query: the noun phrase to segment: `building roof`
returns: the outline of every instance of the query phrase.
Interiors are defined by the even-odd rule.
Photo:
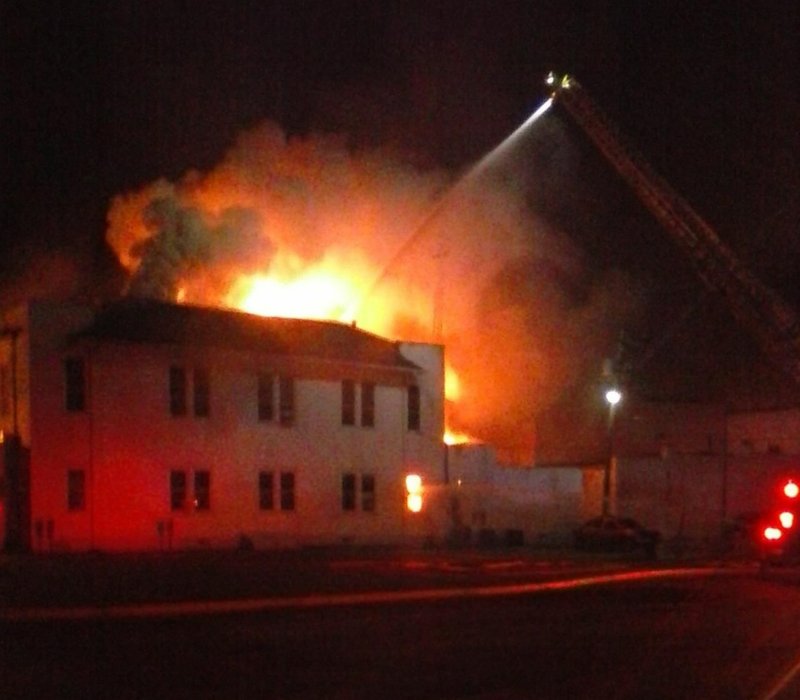
[[[209,346],[276,355],[301,356],[414,370],[419,368],[403,356],[397,343],[349,325],[338,322],[266,317],[230,310],[131,298],[114,303],[99,311],[90,325],[78,333],[75,337],[126,342]]]

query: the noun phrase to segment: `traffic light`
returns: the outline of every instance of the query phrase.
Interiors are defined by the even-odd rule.
[[[796,501],[800,492],[800,488],[794,480],[788,479],[783,483],[782,492],[785,498],[783,505],[783,509],[780,513],[778,517],[781,527],[785,530],[789,530],[794,526],[795,516]]]
[[[796,512],[798,505],[798,498],[800,494],[800,487],[793,479],[789,478],[784,481],[780,488],[777,506],[777,522],[770,523],[763,529],[762,534],[764,540],[774,544],[783,539],[786,534],[795,526]]]
[[[405,479],[405,483],[407,495],[406,502],[407,508],[410,512],[417,513],[422,510],[423,502],[423,493],[422,478],[417,474],[408,474]]]

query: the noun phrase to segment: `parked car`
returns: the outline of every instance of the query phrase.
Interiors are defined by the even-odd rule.
[[[590,519],[574,531],[575,547],[584,550],[619,551],[633,551],[640,550],[649,556],[655,556],[657,547],[661,540],[661,535],[658,531],[644,527],[634,519],[626,517],[606,516],[601,516]]]

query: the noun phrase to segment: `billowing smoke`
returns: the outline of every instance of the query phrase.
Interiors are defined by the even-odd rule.
[[[352,149],[343,138],[328,136],[288,138],[276,124],[266,123],[242,135],[218,166],[206,175],[192,171],[175,183],[159,180],[137,192],[116,196],[109,212],[108,241],[130,273],[130,294],[275,312],[272,301],[298,315],[357,321],[361,327],[398,339],[442,342],[460,385],[450,409],[450,426],[493,444],[509,455],[531,455],[536,414],[589,374],[598,372],[629,309],[622,278],[590,272],[578,248],[532,212],[524,178],[511,177],[499,165],[479,168],[457,178],[440,170],[422,170],[393,153]],[[284,286],[268,286],[264,308],[251,303],[258,277],[276,279]],[[313,289],[308,300],[298,283],[333,284],[334,277],[347,285]],[[318,302],[330,299],[336,303],[318,311],[299,306],[300,301]]]
[[[116,196],[109,210],[107,240],[131,275],[130,291],[139,294],[204,303],[224,303],[225,295],[220,291],[236,278],[258,271],[288,279],[315,265],[337,265],[338,271],[354,279],[359,292],[371,283],[379,268],[417,225],[447,182],[446,174],[435,171],[421,172],[398,159],[376,152],[352,152],[342,138],[327,136],[289,139],[276,124],[266,123],[242,135],[215,170],[206,174],[190,172],[174,184],[161,179],[139,191]]]
[[[197,207],[182,205],[173,188],[165,185],[167,192],[153,199],[143,210],[143,222],[150,236],[136,243],[129,250],[131,257],[139,261],[129,285],[131,295],[173,300],[179,296],[181,285],[198,276],[204,277],[206,294],[214,298],[222,298],[238,276],[244,273],[252,274],[258,271],[259,265],[268,264],[273,249],[268,238],[261,236],[261,221],[254,210],[235,207],[226,208],[213,218]]]

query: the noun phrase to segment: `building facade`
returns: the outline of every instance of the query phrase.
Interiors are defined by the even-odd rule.
[[[266,318],[216,309],[129,300],[98,310],[52,302],[35,302],[7,312],[0,323],[0,424],[3,437],[4,539],[13,548],[40,550],[151,550],[172,548],[404,542],[429,537],[430,521],[406,508],[405,475],[419,473],[427,489],[443,481],[444,363],[442,346],[392,342],[348,325],[327,322]]]

